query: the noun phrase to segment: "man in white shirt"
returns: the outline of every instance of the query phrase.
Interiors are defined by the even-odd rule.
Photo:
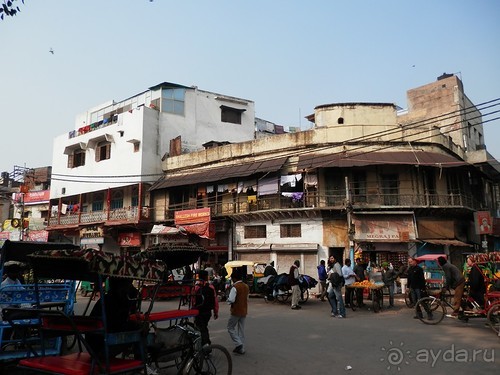
[[[352,301],[352,296],[354,289],[351,288],[347,288],[348,285],[352,285],[353,283],[357,281],[358,278],[351,267],[351,259],[347,258],[343,267],[342,268],[342,275],[344,278],[346,288],[345,289],[345,306],[349,308]]]

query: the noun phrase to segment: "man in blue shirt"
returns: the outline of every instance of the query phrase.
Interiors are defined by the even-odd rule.
[[[327,273],[325,265],[325,260],[321,260],[319,265],[317,266],[319,283],[319,297],[321,301],[325,301],[325,299],[327,292]]]

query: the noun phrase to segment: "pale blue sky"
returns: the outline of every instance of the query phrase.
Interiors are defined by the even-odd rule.
[[[256,116],[286,126],[308,126],[304,116],[311,114],[317,105],[340,102],[389,102],[406,108],[406,90],[434,81],[443,72],[460,74],[468,97],[476,104],[500,98],[500,0],[383,0],[317,1],[253,0],[249,1],[227,0],[212,1],[194,0],[72,0],[26,0],[18,16],[0,21],[0,102],[1,148],[0,171],[12,171],[15,164],[32,168],[51,165],[53,138],[74,129],[75,115],[109,100],[123,100],[163,81],[197,86],[201,89],[254,100]],[[500,160],[500,120],[485,124],[485,142],[490,153]]]

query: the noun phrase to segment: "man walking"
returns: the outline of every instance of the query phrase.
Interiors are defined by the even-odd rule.
[[[198,309],[199,313],[194,320],[195,326],[200,330],[202,345],[207,345],[211,344],[208,326],[213,311],[215,321],[218,317],[219,306],[215,288],[208,281],[209,276],[207,270],[201,270],[199,273],[199,280],[194,289],[194,299],[193,308]]]
[[[231,277],[233,284],[228,297],[227,302],[231,305],[230,310],[231,314],[227,326],[228,332],[233,342],[236,346],[233,352],[239,354],[245,354],[245,333],[244,335],[245,322],[248,310],[248,305],[249,289],[248,285],[242,282],[241,271],[235,269],[232,273]]]
[[[319,297],[321,301],[325,301],[325,299],[327,292],[327,273],[325,264],[325,260],[321,260],[319,265],[317,266],[319,283]]]
[[[296,259],[290,269],[288,277],[288,282],[291,287],[292,292],[292,296],[291,309],[297,310],[302,307],[298,304],[300,297],[299,274],[300,261]]]
[[[343,301],[342,294],[343,278],[340,264],[333,255],[332,257],[331,255],[330,260],[333,265],[329,272],[329,278],[330,285],[328,289],[328,298],[332,308],[331,317],[345,318],[346,316],[345,306]]]

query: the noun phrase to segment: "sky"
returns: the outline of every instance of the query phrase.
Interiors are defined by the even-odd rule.
[[[392,103],[407,109],[406,91],[433,82],[443,73],[456,73],[462,80],[466,94],[475,105],[500,98],[500,1],[494,0],[348,0],[253,0],[249,1],[227,0],[208,1],[200,0],[72,0],[25,0],[25,5],[18,1],[21,12],[0,22],[0,130],[1,134],[0,171],[12,172],[15,166],[34,168],[52,165],[53,139],[74,129],[76,115],[110,100],[121,101],[165,81],[255,101],[256,116],[280,125],[306,128],[311,124],[305,119],[317,105],[346,102],[375,102]],[[495,158],[500,159],[500,120],[484,123],[484,137],[487,149]]]

